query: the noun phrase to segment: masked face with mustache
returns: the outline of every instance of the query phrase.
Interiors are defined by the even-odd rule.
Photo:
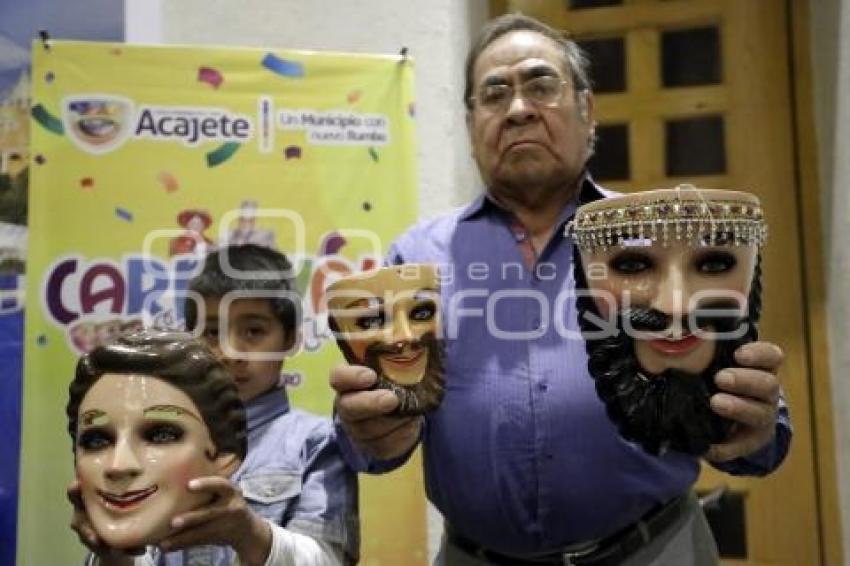
[[[370,366],[378,375],[377,387],[392,390],[399,399],[398,415],[422,414],[433,410],[439,405],[443,395],[443,342],[437,338],[440,329],[438,280],[436,266],[421,263],[388,267],[343,278],[328,288],[328,314],[330,327],[335,333],[338,345],[349,363]]]
[[[760,304],[759,246],[765,234],[756,197],[739,192],[691,190],[650,191],[590,204],[595,225],[591,230],[586,206],[577,212],[577,224],[584,222],[585,232],[576,227],[576,281],[579,324],[587,343],[589,369],[599,395],[622,435],[656,454],[672,449],[698,455],[727,436],[730,424],[710,410],[709,399],[717,390],[713,378],[718,370],[734,365],[733,352],[737,347],[756,338]]]

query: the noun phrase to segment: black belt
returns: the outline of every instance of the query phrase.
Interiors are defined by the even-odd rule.
[[[616,533],[597,542],[584,545],[575,545],[565,550],[538,555],[524,557],[508,555],[484,548],[454,530],[450,525],[446,525],[446,535],[449,542],[466,553],[496,566],[515,566],[546,565],[569,566],[578,565],[611,566],[619,564],[668,528],[685,512],[690,495],[683,495],[649,512],[640,520]]]

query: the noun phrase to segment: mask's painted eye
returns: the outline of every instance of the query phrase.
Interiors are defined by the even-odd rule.
[[[612,258],[609,263],[611,268],[619,274],[630,275],[641,273],[650,269],[653,267],[652,258],[645,254],[638,253],[631,251],[619,253]]]
[[[424,301],[424,302],[417,304],[411,311],[409,316],[412,321],[425,321],[433,319],[436,313],[436,304],[432,301]]]
[[[114,436],[110,431],[100,428],[89,428],[79,435],[77,445],[85,451],[95,452],[106,448],[114,444]]]
[[[382,312],[375,315],[365,316],[357,318],[356,323],[357,327],[363,330],[375,330],[383,328],[386,322],[385,316],[383,312]]]
[[[728,272],[736,266],[737,260],[733,253],[722,251],[710,251],[699,256],[696,261],[696,268],[698,272],[705,274],[719,274]]]
[[[159,423],[152,425],[146,429],[143,436],[146,441],[155,444],[167,444],[177,442],[184,436],[185,432],[182,427],[169,423]]]

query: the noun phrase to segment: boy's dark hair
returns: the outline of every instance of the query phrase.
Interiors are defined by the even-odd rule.
[[[88,391],[105,374],[128,376],[138,374],[155,377],[183,391],[198,408],[219,454],[235,454],[243,460],[247,450],[246,415],[244,406],[239,398],[237,388],[231,376],[204,344],[185,333],[146,329],[120,336],[114,341],[96,348],[79,359],[74,379],[69,386],[69,396],[66,408],[68,431],[76,448],[79,408]],[[212,458],[218,454],[207,454]]]
[[[282,325],[286,336],[291,337],[295,336],[300,325],[300,305],[295,305],[293,301],[297,293],[292,274],[292,266],[284,254],[266,247],[253,244],[243,244],[223,247],[208,254],[201,272],[189,282],[188,289],[204,298],[221,298],[229,293],[241,291],[263,291],[270,292],[268,298],[275,314]],[[194,330],[198,323],[198,304],[190,295],[185,302],[184,311],[187,329]],[[281,292],[279,297],[272,296],[275,292]]]

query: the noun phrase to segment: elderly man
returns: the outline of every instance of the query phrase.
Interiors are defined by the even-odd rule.
[[[564,227],[580,203],[612,196],[592,181],[586,169],[594,138],[594,106],[583,55],[575,44],[534,19],[510,14],[486,24],[468,56],[464,99],[473,151],[485,185],[485,193],[463,210],[414,226],[391,247],[389,263],[432,262],[448,266],[452,275],[442,285],[446,340],[445,397],[439,409],[428,417],[392,418],[398,399],[390,392],[372,388],[375,373],[359,365],[338,368],[330,375],[336,393],[337,425],[348,462],[358,470],[376,474],[400,466],[419,442],[423,443],[427,494],[446,519],[446,533],[437,563],[455,565],[514,564],[712,564],[718,562],[716,546],[691,489],[699,473],[699,457],[673,450],[656,456],[621,438],[595,393],[583,341],[577,337],[571,240],[563,236]],[[735,351],[737,367],[717,373],[710,409],[733,423],[730,434],[702,455],[711,465],[733,474],[763,475],[778,467],[787,452],[792,432],[775,373],[783,360],[780,348],[764,342],[751,342]]]

